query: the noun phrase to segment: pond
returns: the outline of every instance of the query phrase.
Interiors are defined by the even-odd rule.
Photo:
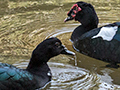
[[[77,52],[72,48],[72,44],[70,40],[70,37],[72,32],[80,23],[75,21],[71,21],[66,23],[64,23],[64,19],[67,17],[67,13],[70,9],[73,4],[80,0],[1,0],[0,3],[0,58],[0,62],[12,64],[20,68],[25,68],[28,64],[31,54],[34,48],[42,41],[47,38],[52,37],[58,37],[67,48],[72,51],[76,53],[76,57],[70,56],[60,55],[51,59],[48,63],[51,69],[53,77],[51,82],[49,86],[48,84],[43,90],[120,90],[120,68],[116,69],[112,68],[108,68],[104,67],[107,63],[102,61],[97,60],[84,55]],[[96,11],[99,18],[99,26],[106,25],[106,24],[115,22],[120,21],[120,1],[118,0],[83,0],[86,2],[91,3],[94,7]]]

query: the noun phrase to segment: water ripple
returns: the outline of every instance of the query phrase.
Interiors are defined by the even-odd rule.
[[[49,62],[49,64],[51,68],[53,76],[53,81],[52,79],[51,87],[49,88],[56,89],[54,88],[65,89],[70,89],[74,90],[81,89],[88,89],[94,86],[95,86],[95,82],[100,79],[95,75],[94,75],[87,70],[82,68],[79,68],[74,66],[68,65],[57,63]]]

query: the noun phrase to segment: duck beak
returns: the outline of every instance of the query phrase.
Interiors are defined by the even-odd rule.
[[[65,49],[65,50],[61,52],[61,54],[70,55],[76,56],[75,55],[75,53],[71,51],[70,51],[67,49]]]
[[[73,55],[74,57],[75,53],[71,51],[70,51],[64,46],[63,45],[64,48],[61,52],[61,54],[69,55]]]
[[[63,21],[65,22],[75,19],[71,16],[69,16]]]

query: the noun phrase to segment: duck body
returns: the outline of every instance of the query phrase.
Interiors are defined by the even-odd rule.
[[[79,37],[88,31],[86,28],[81,25],[77,27],[73,32],[71,36],[71,40],[73,43],[76,39],[77,41]]]
[[[98,27],[98,23],[99,21],[94,9],[92,5],[88,3],[84,2],[77,2],[76,4],[72,6],[72,7],[68,13],[69,14],[67,14],[69,18],[65,19],[65,21],[67,21],[75,19],[75,20],[80,22],[82,24],[76,28],[73,32],[71,36],[71,41],[73,42],[73,46],[75,50],[80,52],[81,53],[89,56],[103,61],[111,63],[110,64],[105,66],[110,67],[117,68],[120,66],[116,64],[119,63],[120,63],[120,30],[120,22],[117,22],[110,24],[97,28]]]
[[[51,81],[51,77],[52,77],[51,71],[47,63],[49,59],[60,54],[74,55],[72,54],[75,54],[69,51],[64,47],[59,39],[55,38],[50,38],[48,39],[47,39],[40,43],[34,50],[32,54],[32,56],[28,65],[26,69],[20,69],[12,65],[5,63],[0,63],[0,90],[33,90],[38,89],[44,87],[47,83]]]
[[[120,63],[120,29],[119,25],[120,27],[120,22],[118,22],[108,25],[98,28],[96,28],[80,36],[79,39],[74,42],[73,45],[74,49],[80,52],[81,53],[89,56],[103,61],[108,62],[111,64],[106,66],[112,67],[116,67],[116,68],[118,67],[117,63]],[[104,30],[105,28],[105,32]]]

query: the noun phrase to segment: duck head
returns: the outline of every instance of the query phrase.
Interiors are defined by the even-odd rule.
[[[75,53],[71,51],[70,51],[64,46],[63,46],[61,42],[58,38],[52,37],[53,38],[49,38],[40,43],[37,47],[33,50],[32,55],[30,62],[28,66],[28,68],[30,68],[34,67],[39,66],[44,63],[47,63],[49,59],[60,54],[73,55],[75,55]]]
[[[79,21],[82,25],[87,26],[92,24],[97,25],[98,25],[99,20],[98,19],[97,15],[92,5],[88,3],[84,2],[80,1],[82,2],[77,2],[77,3],[73,5],[69,12],[67,13],[68,17],[63,21],[66,22],[72,20]]]

